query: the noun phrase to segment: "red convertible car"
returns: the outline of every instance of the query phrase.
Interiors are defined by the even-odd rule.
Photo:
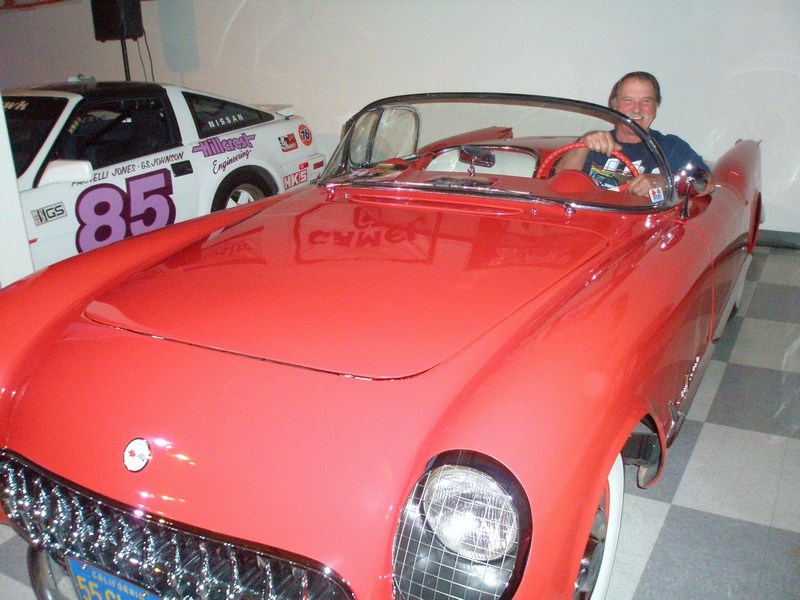
[[[51,266],[0,292],[0,409],[2,508],[9,521],[30,544],[29,569],[40,598],[241,598],[398,600],[603,598],[608,582],[621,520],[624,464],[638,470],[638,485],[649,486],[658,480],[716,340],[740,296],[760,220],[759,146],[742,140],[704,171],[690,165],[673,174],[654,140],[629,117],[594,104],[539,96],[443,93],[395,97],[370,104],[352,118],[319,184],[149,233]],[[666,177],[665,189],[647,197],[597,186],[584,171],[558,168],[558,155],[585,131],[629,127]]]

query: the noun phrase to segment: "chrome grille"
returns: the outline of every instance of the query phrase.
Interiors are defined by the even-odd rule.
[[[92,563],[107,571],[159,594],[165,600],[193,598],[212,599],[273,600],[352,600],[353,594],[328,568],[269,551],[255,550],[232,542],[219,540],[180,528],[135,511],[117,507],[84,494],[10,455],[0,454],[0,480],[3,510],[35,547],[45,548],[64,568],[64,556],[71,555]]]

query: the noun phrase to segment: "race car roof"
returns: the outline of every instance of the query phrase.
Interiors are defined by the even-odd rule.
[[[87,98],[96,98],[101,99],[105,97],[128,97],[159,94],[164,92],[164,86],[155,83],[122,81],[108,82],[98,82],[91,80],[84,80],[75,82],[64,82],[32,87],[31,90],[41,90],[77,94]]]

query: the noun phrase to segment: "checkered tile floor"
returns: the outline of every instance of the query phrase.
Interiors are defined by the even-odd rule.
[[[648,491],[636,488],[634,471],[627,472],[621,539],[608,600],[705,600],[728,599],[763,600],[800,600],[800,250],[758,247],[749,273],[743,305],[721,338],[687,420],[671,451],[666,470],[660,481]],[[0,526],[0,599],[5,600],[34,600],[28,583],[23,542],[8,528]]]
[[[758,247],[750,270],[741,309],[728,324],[678,438],[672,446],[664,475],[652,489],[640,490],[635,485],[635,471],[626,472],[626,492],[618,556],[608,596],[609,600],[704,600],[727,599],[760,600],[800,600],[800,251]]]

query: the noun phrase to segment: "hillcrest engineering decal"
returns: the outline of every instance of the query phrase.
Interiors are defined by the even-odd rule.
[[[207,157],[240,150],[253,149],[252,143],[256,138],[255,134],[242,133],[241,135],[229,138],[222,139],[218,137],[212,137],[201,142],[192,148],[192,153],[202,152],[204,157],[209,158]]]
[[[203,141],[192,148],[192,153],[201,152],[205,158],[236,152],[236,154],[226,157],[222,160],[214,159],[212,169],[215,174],[221,173],[226,171],[228,167],[242,160],[248,160],[253,149],[253,142],[256,138],[255,134],[242,133],[238,136],[222,139],[218,137],[213,137]]]

